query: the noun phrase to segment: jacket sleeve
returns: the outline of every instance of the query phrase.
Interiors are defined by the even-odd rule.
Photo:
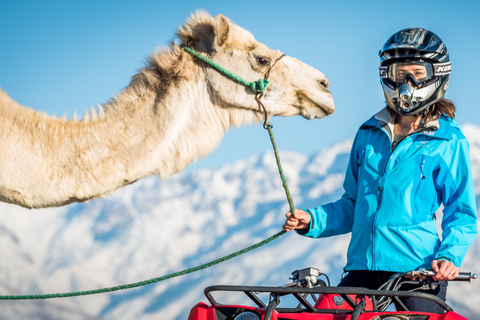
[[[477,234],[477,216],[476,205],[469,153],[469,147],[467,139],[463,138],[456,141],[456,144],[450,148],[452,155],[443,161],[446,161],[438,168],[435,181],[437,189],[441,192],[442,200],[444,205],[442,225],[442,241],[435,255],[435,259],[444,257],[448,259],[458,267],[460,267],[468,250],[472,244]]]
[[[356,146],[358,139],[358,133],[354,140],[350,155],[349,162],[343,186],[345,192],[339,200],[328,204],[311,209],[304,209],[311,215],[311,220],[309,228],[307,232],[298,232],[301,234],[313,238],[327,237],[351,232],[353,223],[357,191],[358,172],[359,158]]]

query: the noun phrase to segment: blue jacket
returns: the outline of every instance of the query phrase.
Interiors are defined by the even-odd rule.
[[[411,134],[401,141],[392,152],[391,132],[393,132],[393,119],[387,109],[383,109],[361,126],[354,140],[344,183],[345,192],[340,200],[314,209],[305,210],[311,215],[312,220],[305,236],[316,238],[336,235],[352,232],[350,245],[348,249],[346,270],[377,270],[403,272],[420,268],[431,268],[432,260],[442,257],[453,262],[456,266],[460,266],[477,233],[477,217],[474,190],[470,167],[469,145],[455,120],[441,117],[438,121],[428,123],[427,130]],[[443,203],[442,240],[437,233],[435,213]]]

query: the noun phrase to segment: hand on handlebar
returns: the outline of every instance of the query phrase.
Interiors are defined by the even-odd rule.
[[[459,274],[459,268],[455,266],[452,262],[445,260],[433,260],[432,263],[432,269],[435,273],[434,277],[433,275],[433,280],[438,281],[446,281],[455,279]]]
[[[304,229],[308,228],[311,219],[309,214],[305,211],[297,209],[295,209],[293,217],[290,211],[286,215],[287,218],[284,225],[282,226],[283,230],[288,232],[293,230],[296,229]]]

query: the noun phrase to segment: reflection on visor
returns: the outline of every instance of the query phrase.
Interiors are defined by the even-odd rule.
[[[419,85],[432,78],[434,72],[432,64],[419,61],[414,62],[397,62],[393,63],[388,66],[387,74],[387,78],[398,84],[402,84],[407,82],[410,78],[415,84]]]

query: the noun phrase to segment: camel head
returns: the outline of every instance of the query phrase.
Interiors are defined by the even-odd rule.
[[[322,118],[334,113],[334,105],[331,93],[327,88],[329,84],[327,79],[323,73],[308,65],[292,57],[284,56],[276,62],[283,54],[279,51],[270,49],[265,45],[256,41],[251,33],[232,23],[228,18],[219,14],[215,18],[204,12],[200,11],[195,14],[178,30],[177,34],[183,44],[202,54],[225,69],[247,81],[252,82],[264,78],[269,69],[269,83],[262,99],[268,118],[275,115],[288,116],[300,115],[307,119]],[[254,98],[255,92],[251,89],[230,79],[219,71],[205,65],[206,86],[212,94],[215,104],[223,108],[229,108],[249,110],[257,112],[257,118],[263,117],[263,111],[259,107]]]

